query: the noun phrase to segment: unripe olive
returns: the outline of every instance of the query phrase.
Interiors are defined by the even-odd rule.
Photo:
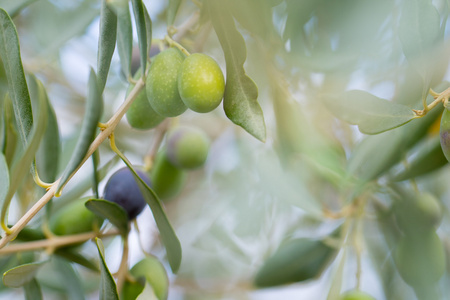
[[[163,266],[156,257],[146,257],[133,266],[129,273],[136,279],[140,281],[132,284],[130,283],[125,284],[124,289],[124,294],[126,293],[127,297],[123,299],[135,299],[143,289],[143,285],[140,283],[148,282],[151,286],[156,296],[160,300],[167,299],[168,289],[169,284],[167,274]],[[143,278],[144,282],[139,280]]]
[[[364,292],[357,290],[351,290],[341,295],[340,300],[375,300],[375,298],[368,294]]]
[[[225,86],[225,82],[223,74],[219,66],[216,61],[207,55],[199,53],[194,53],[187,57],[182,64],[178,77],[178,87],[181,98],[186,106],[195,112],[204,113],[214,110],[221,102],[224,94]]]
[[[167,155],[168,159],[174,166],[185,169],[191,169],[199,167],[203,165],[207,158],[210,146],[210,140],[206,133],[195,127],[184,126],[186,127],[178,127],[167,134]]]
[[[188,109],[181,99],[178,90],[178,73],[185,56],[176,48],[170,48],[161,52],[155,56],[150,66],[149,72],[146,81],[146,89],[148,100],[152,108],[159,114],[166,117],[173,117],[181,114]]]
[[[429,285],[438,281],[442,276],[445,270],[446,260],[443,245],[439,237],[434,230],[431,230],[426,233],[419,236],[405,236],[400,239],[395,252],[394,258],[398,271],[405,282],[412,286],[417,287]]]
[[[73,201],[62,208],[53,215],[50,219],[50,228],[53,233],[57,235],[69,235],[92,231],[96,225],[98,229],[102,225],[103,219],[95,215],[95,214],[85,207],[85,203],[89,198],[76,199],[78,200]]]
[[[186,172],[181,169],[176,167],[169,161],[165,151],[160,151],[157,155],[155,159],[154,164],[151,171],[151,178],[153,186],[153,189],[159,197],[163,200],[167,200],[172,198],[179,194],[185,182],[186,176]]]
[[[144,87],[139,93],[134,101],[131,105],[126,114],[127,121],[133,128],[140,129],[144,130],[153,128],[160,124],[164,119],[164,117],[155,112],[155,111],[151,106],[148,100],[146,90]],[[135,85],[131,83],[127,91],[127,96],[135,86]],[[141,75],[141,71],[139,70],[136,75],[134,79],[138,79]]]
[[[443,113],[442,115],[440,127],[440,139],[442,150],[444,154],[448,161],[450,161],[450,112],[448,108],[445,108]]]
[[[122,207],[127,213],[129,220],[132,220],[140,214],[147,204],[144,198],[132,172],[126,167],[125,167],[115,172],[109,179],[105,187],[104,194],[104,199],[115,203]],[[139,170],[135,170],[140,177],[147,185],[151,186],[150,180],[146,174]]]

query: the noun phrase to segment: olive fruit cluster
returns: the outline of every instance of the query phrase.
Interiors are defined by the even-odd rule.
[[[142,211],[146,207],[146,202],[137,182],[133,174],[128,167],[124,167],[115,172],[109,179],[104,190],[104,199],[115,203],[122,207],[126,212],[129,220],[135,219]],[[139,170],[135,170],[140,177],[147,185],[151,186],[151,181],[145,172]]]
[[[212,111],[220,105],[225,91],[225,82],[223,74],[219,66],[216,61],[207,55],[199,53],[195,53],[186,57],[181,51],[176,48],[169,48],[159,53],[153,58],[146,81],[145,93],[143,90],[127,112],[127,118],[131,126],[138,129],[149,129],[154,127],[160,123],[165,117],[174,117],[180,115],[185,112],[188,108],[196,112],[205,113]],[[130,92],[133,86],[130,86]],[[147,97],[147,103],[144,102]]]
[[[394,208],[396,217],[396,222],[403,235],[398,242],[394,255],[394,260],[400,274],[404,281],[413,287],[419,287],[436,283],[441,277],[445,270],[445,254],[442,242],[436,232],[436,228],[440,224],[442,217],[442,210],[441,205],[437,199],[432,195],[424,192],[423,194],[415,195],[409,199],[404,199],[395,204]]]
[[[205,162],[207,158],[210,146],[210,141],[208,135],[198,128],[189,126],[178,127],[170,131],[167,135],[166,148],[159,152],[155,160],[151,173],[153,188],[157,194],[162,199],[170,199],[179,193],[185,181],[186,175],[185,170],[189,170],[201,167]]]

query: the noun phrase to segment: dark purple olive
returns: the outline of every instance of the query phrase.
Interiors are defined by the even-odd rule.
[[[104,199],[115,203],[122,207],[127,213],[129,220],[132,220],[140,214],[147,204],[131,171],[126,166],[113,174],[107,182],[104,192]],[[143,172],[139,170],[136,170],[137,174],[151,187],[150,178]]]

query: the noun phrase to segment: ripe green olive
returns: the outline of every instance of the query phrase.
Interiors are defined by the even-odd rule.
[[[368,294],[364,292],[357,290],[351,290],[341,295],[340,300],[375,300],[375,298]]]
[[[195,112],[206,113],[211,111],[218,107],[222,100],[225,88],[225,82],[223,74],[219,66],[214,59],[204,54],[198,53],[194,53],[185,59],[181,66],[178,77],[178,87],[181,98],[186,106]]]
[[[186,172],[181,169],[176,167],[169,161],[165,151],[160,151],[157,155],[155,159],[154,164],[152,168],[150,177],[153,185],[153,188],[157,195],[163,200],[168,200],[174,197],[179,194],[184,185],[186,178]]]
[[[448,108],[445,108],[443,113],[442,116],[440,126],[440,139],[442,150],[444,154],[448,161],[450,161],[450,112]]]
[[[181,99],[178,89],[178,73],[185,56],[176,48],[170,48],[161,52],[155,56],[151,64],[146,81],[146,89],[148,100],[152,108],[160,115],[166,117],[174,117],[181,114],[188,109]]]
[[[167,138],[167,156],[170,163],[179,168],[186,169],[192,169],[197,168],[203,165],[207,158],[210,146],[210,140],[206,133],[199,129],[199,128],[187,126],[179,127],[169,132]]]
[[[407,235],[402,237],[399,242],[395,251],[394,258],[395,263],[400,274],[405,282],[414,287],[419,287],[429,285],[438,281],[442,276],[445,270],[446,261],[444,247],[439,237],[434,230],[431,230],[426,233],[411,236]]]
[[[160,124],[165,118],[156,112],[151,106],[148,100],[147,95],[145,88],[139,93],[134,101],[131,105],[126,114],[127,121],[133,128],[138,129],[144,130],[153,128]],[[131,83],[127,91],[127,96],[135,86],[135,85]],[[141,72],[139,69],[134,78],[136,80],[141,76]]]
[[[59,235],[69,235],[92,231],[94,228],[94,226],[100,227],[104,221],[99,217],[97,216],[85,207],[85,202],[90,198],[81,198],[83,199],[78,199],[68,204],[64,207],[55,213],[50,219],[50,228],[54,234]]]

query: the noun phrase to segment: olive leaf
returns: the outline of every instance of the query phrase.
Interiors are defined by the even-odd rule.
[[[138,37],[142,70],[146,70],[147,58],[148,54],[147,49],[147,28],[145,14],[145,8],[142,0],[132,0],[132,4],[136,25]]]
[[[84,204],[87,208],[100,217],[108,219],[111,223],[119,229],[123,236],[128,233],[129,228],[127,214],[125,210],[117,204],[110,201],[105,200],[101,199],[90,199]]]
[[[73,172],[75,172],[83,160],[88,150],[90,145],[94,139],[98,123],[102,114],[103,102],[97,81],[97,77],[94,71],[91,69],[88,82],[88,88],[87,103],[84,118],[81,127],[81,132],[73,153],[59,183],[56,194],[58,194],[71,177]]]
[[[100,287],[100,293],[99,300],[119,300],[119,296],[118,296],[116,284],[107,266],[104,258],[104,254],[105,250],[102,242],[100,238],[95,238],[96,243],[100,260],[101,279],[100,282],[101,286]]]
[[[106,84],[108,74],[110,67],[111,61],[114,51],[116,42],[117,28],[117,17],[114,11],[107,5],[107,1],[103,0],[101,5],[100,20],[100,31],[98,45],[97,70],[98,78],[98,86],[101,94]]]
[[[41,261],[43,262],[38,262],[26,264],[21,265],[13,268],[7,271],[3,275],[3,282],[6,286],[15,288],[20,287],[34,279],[38,271],[47,261]]]
[[[117,47],[123,72],[127,79],[130,75],[131,69],[132,47],[132,39],[133,39],[131,18],[129,9],[128,5],[128,1],[120,1],[116,2],[108,2],[108,3],[116,13],[117,17]]]
[[[3,133],[2,152],[5,156],[6,162],[11,169],[16,150],[18,146],[18,139],[17,132],[14,125],[15,123],[14,112],[12,102],[9,96],[7,95],[4,102],[3,121]]]
[[[179,8],[181,3],[181,0],[169,0],[169,2],[167,10],[167,25],[169,26],[173,25]]]
[[[206,2],[213,25],[223,50],[226,62],[226,84],[223,104],[224,110],[228,118],[234,123],[240,126],[259,140],[264,142],[266,138],[266,131],[263,113],[261,108],[257,100],[258,94],[258,89],[255,83],[245,72],[243,65],[246,59],[247,53],[246,47],[244,39],[237,29],[232,16],[227,8],[222,5],[221,1],[215,0]]]
[[[0,154],[0,179],[1,177],[0,184],[0,203],[2,203],[6,197],[10,182],[9,181],[9,171],[7,163],[4,155],[1,151]]]
[[[84,291],[80,277],[75,271],[71,264],[65,260],[56,256],[53,257],[53,262],[58,273],[58,274],[64,282],[71,283],[64,286],[65,289],[69,298],[76,300],[83,300],[85,299],[84,295]]]
[[[407,123],[416,117],[415,113],[409,107],[377,97],[365,91],[359,90],[353,90],[338,94],[328,94],[321,97],[322,101],[329,111],[339,118],[353,125],[358,125],[360,132],[367,134],[378,134],[388,130],[394,129]]]
[[[0,58],[2,59],[8,82],[9,89],[9,94],[13,103],[13,106],[19,131],[20,138],[24,147],[27,145],[27,139],[33,124],[33,117],[30,97],[25,76],[21,59],[20,49],[18,37],[15,25],[6,11],[0,8]]]
[[[27,283],[23,286],[25,295],[25,300],[39,300],[43,299],[41,288],[37,280],[35,279],[33,279]]]
[[[96,272],[100,272],[98,265],[93,261],[89,260],[91,259],[86,258],[86,256],[79,252],[80,251],[76,248],[70,247],[62,247],[64,248],[59,248],[55,250],[54,254],[59,256],[71,262],[76,263],[92,271]]]
[[[151,47],[152,41],[152,21],[147,9],[144,4],[143,9],[144,7],[144,14],[146,31],[147,45],[147,51],[149,51]]]

